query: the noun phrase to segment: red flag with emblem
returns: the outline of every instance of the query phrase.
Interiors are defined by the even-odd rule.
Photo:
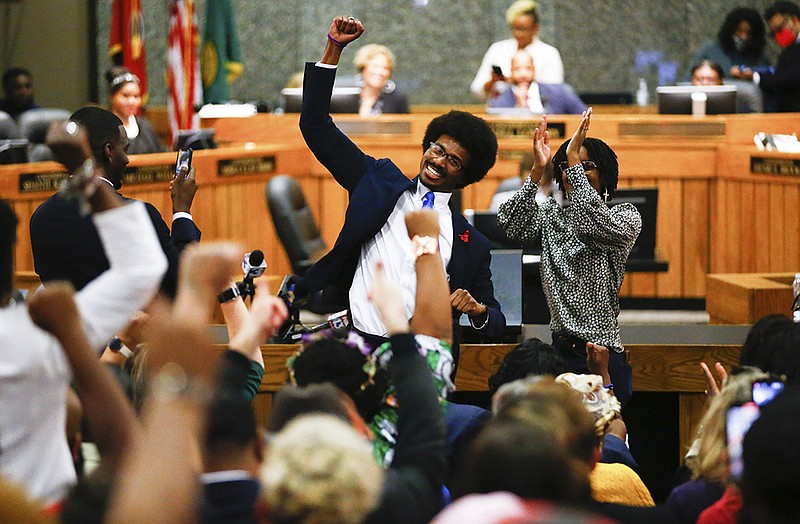
[[[141,5],[141,0],[114,0],[112,7],[109,53],[112,63],[125,67],[138,77],[144,104],[148,97],[145,43],[145,35]]]

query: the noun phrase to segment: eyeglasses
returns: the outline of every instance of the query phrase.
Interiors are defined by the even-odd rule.
[[[448,166],[454,171],[458,171],[462,170],[463,166],[462,161],[457,157],[447,153],[444,148],[435,142],[430,142],[428,150],[435,158],[445,158]]]
[[[594,162],[589,160],[581,161],[582,168],[583,166],[584,171],[597,170],[598,166]],[[569,168],[568,162],[564,161],[559,164],[559,167],[563,173]]]

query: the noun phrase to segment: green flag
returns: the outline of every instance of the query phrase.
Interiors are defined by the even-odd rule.
[[[201,57],[201,72],[204,103],[224,103],[229,101],[230,97],[229,84],[236,80],[245,69],[240,61],[240,48],[235,26],[233,8],[230,0],[208,0],[207,5],[206,22]]]

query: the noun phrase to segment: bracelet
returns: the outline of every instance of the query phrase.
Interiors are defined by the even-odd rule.
[[[217,299],[220,304],[228,302],[235,299],[241,295],[240,291],[235,284],[217,295]]]
[[[346,47],[347,43],[343,43],[337,40],[329,33],[328,32],[327,37],[332,43],[333,43],[341,48],[342,48]]]
[[[412,239],[412,252],[416,259],[425,254],[436,254],[438,251],[438,240],[430,236],[423,236],[415,235]]]
[[[614,385],[615,384],[611,383],[607,385],[604,385],[603,387],[604,389],[608,390],[612,390],[614,389]]]

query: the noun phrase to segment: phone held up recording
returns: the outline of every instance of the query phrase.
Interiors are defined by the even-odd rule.
[[[191,169],[193,150],[191,148],[178,150],[178,152],[175,170],[175,177],[178,177],[183,167],[185,167],[187,172]]]
[[[744,438],[751,425],[757,420],[760,414],[760,408],[771,401],[783,390],[784,384],[782,380],[775,378],[755,381],[752,386],[752,402],[728,408],[726,415],[727,446],[729,458],[730,472],[730,478],[735,481],[740,479],[744,468],[742,456],[742,450]]]

